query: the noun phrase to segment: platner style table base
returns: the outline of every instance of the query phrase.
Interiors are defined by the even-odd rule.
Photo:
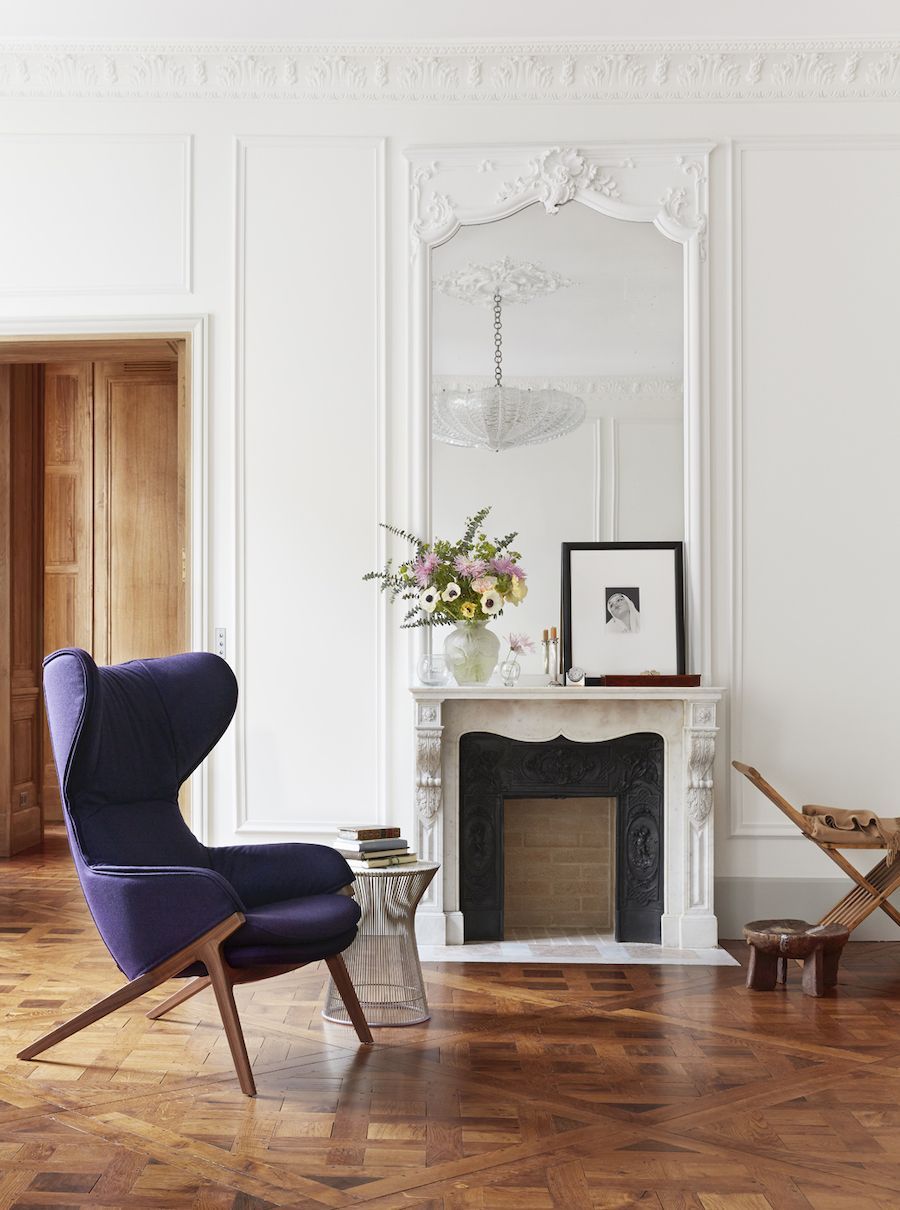
[[[354,866],[355,879],[354,890],[362,911],[357,937],[343,955],[345,963],[369,1026],[406,1026],[424,1022],[430,1017],[418,953],[414,927],[416,907],[439,867],[438,863],[417,862],[393,867],[360,870]],[[329,981],[323,1018],[341,1024],[352,1024],[333,982]]]

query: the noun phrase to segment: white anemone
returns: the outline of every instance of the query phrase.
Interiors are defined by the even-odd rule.
[[[435,587],[428,587],[421,592],[419,596],[419,607],[428,613],[434,612],[436,606],[440,595]]]
[[[455,582],[451,582],[441,595],[442,600],[446,602],[451,602],[457,599],[461,594],[461,587]]]

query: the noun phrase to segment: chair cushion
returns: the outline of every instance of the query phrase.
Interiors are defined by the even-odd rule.
[[[230,966],[237,968],[280,965],[297,966],[341,953],[354,941],[357,931],[355,926],[346,932],[326,940],[286,946],[262,945],[237,946],[231,947],[226,942],[225,957]],[[182,973],[200,974],[207,973],[198,964],[196,969]]]
[[[354,929],[360,918],[360,907],[354,898],[346,895],[325,894],[281,901],[247,909],[245,923],[228,940],[228,950],[250,946],[287,947],[312,943],[327,946],[329,940]]]

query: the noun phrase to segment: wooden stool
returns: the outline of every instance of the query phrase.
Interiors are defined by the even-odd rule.
[[[746,986],[755,990],[773,990],[780,975],[780,982],[786,982],[788,959],[803,960],[802,988],[806,995],[821,996],[825,990],[836,985],[840,956],[851,930],[840,924],[813,925],[798,919],[773,919],[752,922],[744,926],[743,933],[751,949],[751,954]]]

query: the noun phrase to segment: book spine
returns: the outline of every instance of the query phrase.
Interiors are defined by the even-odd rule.
[[[391,852],[408,849],[408,842],[400,837],[376,840],[355,841],[340,837],[336,837],[332,844],[341,851],[349,851],[362,853],[377,852]]]
[[[366,852],[338,848],[335,850],[347,859],[369,863],[373,860],[385,859],[389,857],[406,856],[409,852],[408,846],[396,847],[387,850],[381,850]]]
[[[371,840],[395,838],[400,836],[400,827],[387,827],[357,828],[345,827],[338,829],[338,837],[347,840]]]
[[[364,868],[380,868],[403,865],[416,862],[417,858],[415,854],[388,857],[386,858],[382,857],[357,863]]]

